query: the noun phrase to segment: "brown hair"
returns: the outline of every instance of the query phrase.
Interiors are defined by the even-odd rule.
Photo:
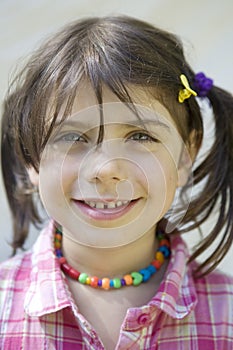
[[[178,92],[182,87],[179,76],[184,73],[190,82],[194,80],[194,73],[185,59],[181,42],[177,37],[142,21],[122,16],[94,18],[85,19],[72,23],[50,38],[36,51],[13,84],[5,101],[2,122],[2,172],[8,199],[13,218],[14,229],[13,250],[22,247],[27,236],[30,223],[38,224],[41,219],[30,191],[31,185],[26,168],[32,166],[38,171],[41,153],[50,135],[59,111],[67,100],[63,118],[69,113],[81,81],[85,79],[89,80],[95,92],[98,103],[102,105],[102,85],[106,86],[123,102],[132,103],[128,87],[135,84],[151,91],[155,98],[162,102],[174,118],[183,139],[188,145],[190,132],[195,130],[195,144],[197,151],[202,143],[203,125],[200,110],[195,98],[191,97],[182,104],[177,101]],[[221,238],[219,245],[209,257],[198,269],[198,274],[210,272],[222,259],[230,247],[233,235],[233,151],[233,100],[230,94],[214,86],[207,95],[213,107],[216,126],[216,137],[209,154],[194,171],[194,186],[206,180],[202,191],[192,200],[182,222],[186,227],[183,232],[198,227],[210,216],[218,201],[220,206],[216,224],[191,257],[190,261],[198,256],[218,238]],[[53,113],[49,127],[45,128],[47,116]]]

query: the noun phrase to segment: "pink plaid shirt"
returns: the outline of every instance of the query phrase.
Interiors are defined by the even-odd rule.
[[[218,272],[214,272],[201,279],[194,281],[191,275],[191,265],[187,265],[187,248],[180,237],[176,237],[172,240],[172,256],[165,277],[157,293],[147,305],[129,309],[122,325],[118,343],[115,349],[172,350],[233,350],[233,279]],[[98,334],[82,315],[75,304],[67,286],[66,279],[61,272],[53,251],[53,229],[51,224],[41,234],[32,249],[1,264],[0,271],[0,350],[34,350],[53,349],[60,350],[77,349],[100,350],[104,348]]]

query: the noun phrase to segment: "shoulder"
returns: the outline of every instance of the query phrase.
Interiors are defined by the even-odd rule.
[[[9,259],[1,263],[0,264],[0,278],[1,282],[9,278],[10,280],[16,273],[21,271],[21,268],[25,269],[25,268],[29,266],[31,262],[31,251],[27,251],[27,252],[20,253]]]
[[[16,294],[22,294],[22,292],[26,287],[28,283],[30,277],[31,267],[31,252],[29,251],[24,253],[19,254],[11,258],[0,264],[0,305],[4,305],[9,302],[10,302],[15,298]],[[1,313],[1,306],[0,311]]]
[[[228,275],[219,270],[216,270],[212,272],[201,278],[195,280],[195,284],[196,286],[197,292],[204,292],[208,293],[213,294],[225,293],[233,296],[233,276]]]
[[[215,323],[224,322],[228,322],[229,326],[233,327],[233,312],[232,314],[233,306],[233,277],[222,272],[217,270],[201,278],[194,280],[198,303],[197,304],[196,314],[198,314],[198,317],[204,317],[205,320],[208,316]]]

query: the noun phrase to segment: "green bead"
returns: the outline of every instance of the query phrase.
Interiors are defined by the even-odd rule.
[[[120,288],[121,286],[121,280],[119,278],[115,278],[114,280],[113,278],[113,284],[114,288]]]
[[[81,273],[79,276],[78,281],[83,284],[86,284],[86,279],[87,281],[88,275],[85,273]]]
[[[133,279],[133,285],[134,285],[136,286],[141,284],[143,280],[143,275],[138,272],[132,272],[131,275]]]

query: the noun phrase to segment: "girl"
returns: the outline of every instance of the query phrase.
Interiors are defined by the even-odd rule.
[[[45,227],[31,250],[17,255],[1,265],[0,349],[5,349],[185,349],[232,349],[233,333],[233,279],[213,270],[231,247],[233,232],[233,142],[233,100],[230,94],[217,87],[203,73],[195,74],[185,60],[181,44],[175,36],[136,19],[125,17],[107,17],[86,19],[72,23],[51,38],[35,52],[12,87],[5,101],[2,122],[2,172],[13,220],[14,236],[12,245],[14,254],[24,244],[31,223],[37,225],[43,221],[37,192],[51,220]],[[215,139],[209,152],[196,167],[195,160],[203,140],[203,124],[200,99],[208,99],[213,109],[215,125]],[[206,235],[191,257],[180,234],[201,226],[219,205],[215,225]],[[201,264],[194,260],[215,242],[215,249]],[[190,190],[197,187],[194,193],[191,197]]]

